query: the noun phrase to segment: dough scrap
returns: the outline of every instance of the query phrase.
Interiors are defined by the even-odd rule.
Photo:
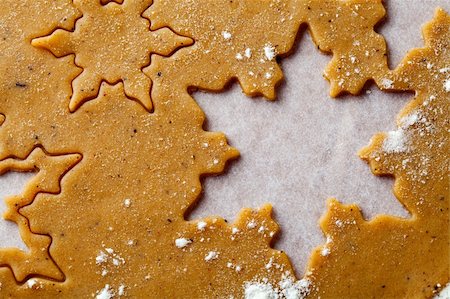
[[[145,16],[152,20],[152,30],[168,26],[183,35],[191,37],[195,40],[194,46],[181,49],[170,58],[155,56],[153,62],[145,71],[155,84],[152,90],[153,94],[169,94],[172,88],[179,89],[199,88],[205,90],[220,91],[233,79],[237,80],[245,93],[250,96],[264,96],[271,100],[276,98],[276,86],[281,83],[283,75],[275,57],[287,56],[292,50],[295,40],[303,24],[307,25],[315,43],[321,51],[333,54],[333,58],[325,71],[325,76],[331,83],[330,95],[334,97],[346,92],[358,94],[366,82],[374,79],[378,81],[377,75],[388,70],[386,44],[383,37],[374,31],[374,26],[382,20],[386,13],[381,0],[336,1],[308,0],[260,0],[224,1],[156,0],[152,6],[145,12]],[[226,15],[226,18],[218,18],[217,15]]]
[[[188,27],[177,28],[173,23],[187,19],[181,14],[168,25],[181,35],[194,38],[194,45],[181,49],[171,57],[152,56],[153,61],[145,72],[156,84],[151,93],[155,111],[151,114],[137,103],[128,100],[122,84],[111,86],[102,83],[95,101],[85,103],[71,114],[67,103],[72,93],[72,79],[79,74],[72,57],[57,59],[47,52],[31,47],[31,39],[48,35],[55,28],[71,29],[81,14],[67,1],[58,0],[60,6],[48,7],[43,0],[30,1],[4,1],[2,20],[9,22],[9,30],[19,31],[9,13],[14,15],[47,14],[48,24],[39,20],[20,34],[3,34],[18,40],[0,43],[5,57],[20,57],[16,59],[0,59],[2,72],[0,111],[5,117],[0,133],[0,160],[13,155],[25,157],[38,145],[43,145],[52,154],[83,153],[83,159],[72,174],[61,182],[61,193],[55,196],[38,195],[33,203],[20,211],[29,218],[33,232],[53,236],[53,242],[49,252],[66,277],[63,284],[35,277],[19,287],[10,269],[0,268],[0,296],[33,297],[118,295],[166,297],[208,297],[244,294],[246,286],[271,285],[272,291],[284,297],[290,291],[316,296],[319,282],[313,270],[304,279],[312,284],[304,290],[293,286],[294,272],[286,255],[271,248],[271,241],[278,228],[271,218],[269,205],[257,210],[245,209],[231,226],[218,216],[186,222],[183,216],[194,204],[201,192],[200,175],[222,172],[226,161],[237,156],[237,151],[228,146],[222,134],[206,132],[202,129],[205,116],[186,91],[191,87],[213,90],[221,90],[231,78],[237,77],[245,92],[251,95],[262,94],[269,98],[275,98],[275,87],[283,76],[274,57],[290,52],[299,26],[308,16],[294,18],[303,2],[264,1],[257,6],[249,1],[230,1],[215,12],[221,16],[228,5],[241,7],[228,22],[238,22],[241,13],[253,9],[260,12],[243,32],[259,33],[263,37],[249,39],[258,51],[248,51],[243,38],[239,42],[239,52],[220,50],[225,56],[206,55],[237,38],[230,29],[212,30],[218,38],[212,49],[202,48],[202,38],[187,33]],[[347,47],[327,49],[328,36],[319,29],[313,35],[320,48],[335,54],[328,72],[331,82],[339,82],[343,73],[332,72],[340,66],[339,54],[346,53]],[[390,72],[374,72],[372,66],[363,69],[363,75],[337,89],[332,95],[345,91],[357,93],[368,79],[377,75],[389,76]],[[163,21],[150,13],[164,1],[156,1],[145,15],[153,21],[152,30],[164,27],[172,10],[165,6]],[[385,12],[380,2],[365,1],[363,7],[374,7],[373,26]],[[239,53],[245,58],[258,57],[256,69],[236,65]],[[384,46],[370,26],[359,29],[370,37],[364,41]],[[385,62],[384,53],[367,61],[357,58],[355,67]],[[268,19],[268,26],[260,26],[265,14],[286,16],[285,21]],[[334,1],[322,2],[324,10],[337,8]],[[278,33],[254,28],[272,28],[277,26],[284,27]],[[213,23],[215,19],[199,19],[196,26]],[[362,218],[347,211],[343,214],[362,223]],[[209,71],[199,67],[200,63],[213,65]],[[204,1],[201,9],[218,3]],[[166,5],[183,5],[183,1],[172,1]],[[370,15],[370,9],[361,8],[363,16]],[[187,77],[183,72],[189,65],[192,69]],[[181,69],[170,65],[175,59]],[[309,1],[314,9],[320,2]],[[190,55],[198,60],[182,60]],[[331,25],[322,30],[335,31]],[[316,22],[312,14],[308,22]],[[268,42],[265,34],[273,34]],[[351,40],[342,38],[348,46]],[[115,2],[104,7],[115,7]],[[334,255],[332,247],[329,256]]]
[[[442,10],[437,10],[434,19],[424,27],[423,32],[426,46],[409,52],[402,62],[386,79],[393,81],[389,89],[416,91],[416,96],[399,114],[397,131],[377,134],[372,140],[370,145],[360,151],[361,158],[369,162],[374,175],[389,175],[395,177],[394,192],[397,198],[412,215],[406,219],[384,215],[377,216],[369,221],[365,221],[357,205],[343,205],[335,200],[328,201],[328,211],[321,221],[321,228],[331,241],[313,252],[308,268],[312,273],[310,278],[314,287],[310,296],[324,298],[346,297],[351,298],[364,298],[368,297],[385,298],[401,297],[408,298],[430,298],[450,281],[449,197],[450,191],[448,166],[450,162],[449,121],[449,91],[444,88],[450,77],[450,17]],[[324,256],[322,251],[325,246],[330,253]]]
[[[321,0],[301,2],[301,14],[308,25],[312,37],[318,49],[326,53],[332,53],[333,57],[326,69],[324,75],[331,83],[330,96],[335,97],[344,93],[349,93],[356,95],[360,93],[367,81],[374,80],[378,82],[379,73],[384,73],[388,68],[386,43],[383,37],[374,31],[374,27],[384,18],[386,12],[381,0],[349,1],[326,1],[325,6]]]

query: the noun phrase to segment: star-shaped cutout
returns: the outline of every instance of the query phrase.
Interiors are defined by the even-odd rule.
[[[153,108],[150,92],[152,81],[141,70],[150,65],[150,54],[169,56],[180,47],[191,45],[193,41],[189,38],[180,36],[167,28],[151,31],[149,20],[142,17],[143,12],[151,5],[151,1],[124,0],[122,4],[110,2],[103,6],[100,1],[86,0],[74,0],[74,5],[84,14],[75,24],[74,32],[58,29],[48,36],[35,39],[31,42],[34,46],[48,49],[57,57],[63,57],[71,54],[75,54],[75,64],[84,70],[72,82],[73,92],[69,106],[71,112],[76,111],[84,102],[96,98],[102,81],[112,84],[123,81],[126,96],[139,102],[149,111]]]

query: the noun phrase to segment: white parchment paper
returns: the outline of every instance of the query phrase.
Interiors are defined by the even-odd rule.
[[[369,143],[370,138],[377,132],[396,129],[395,120],[402,107],[413,98],[413,94],[383,93],[373,86],[368,93],[357,97],[349,96],[333,99],[328,96],[329,84],[321,75],[331,57],[317,51],[307,33],[303,33],[293,55],[283,60],[282,65],[287,80],[280,89],[277,102],[246,98],[236,84],[223,94],[198,93],[194,96],[207,115],[209,130],[226,132],[231,144],[240,150],[241,158],[231,164],[225,175],[206,179],[204,197],[190,216],[192,219],[209,215],[218,215],[233,220],[242,207],[258,207],[267,202],[274,204],[275,217],[281,226],[282,234],[275,247],[287,251],[299,275],[303,273],[311,250],[325,241],[317,222],[325,211],[327,198],[334,197],[345,203],[358,203],[368,219],[381,212],[408,218],[408,213],[392,194],[393,179],[373,176],[367,164],[356,155],[358,150]],[[390,0],[387,4],[388,18],[377,30],[385,36],[390,50],[390,62],[392,68],[399,63],[409,49],[423,46],[421,26],[433,18],[435,9],[438,5],[450,12],[450,1]]]
[[[275,102],[246,98],[236,84],[222,94],[197,93],[193,95],[208,117],[208,130],[225,132],[231,144],[241,151],[241,159],[232,162],[225,175],[205,179],[203,198],[191,215],[191,219],[211,215],[219,215],[232,221],[242,207],[258,207],[267,202],[274,204],[275,216],[283,231],[275,246],[288,253],[299,275],[303,273],[311,249],[325,240],[318,226],[318,220],[325,211],[326,198],[335,197],[346,203],[358,203],[368,219],[381,212],[408,218],[407,213],[391,192],[393,179],[374,177],[366,164],[357,157],[356,152],[368,143],[370,138],[377,132],[395,129],[395,117],[402,107],[412,98],[412,94],[392,94],[382,93],[372,86],[367,94],[357,97],[350,96],[332,99],[328,96],[329,84],[321,75],[330,57],[319,53],[313,45],[308,34],[302,33],[295,54],[283,60],[282,65],[285,72],[286,82],[279,88],[279,99]],[[410,48],[422,46],[421,31],[422,24],[432,19],[436,7],[440,6],[450,12],[450,0],[390,0],[386,3],[389,19],[377,29],[386,37],[390,51],[390,63],[393,68]],[[19,194],[31,174],[7,174],[0,177],[0,212],[4,211],[3,199],[9,194]],[[15,225],[0,219],[0,248],[13,246],[24,247]]]

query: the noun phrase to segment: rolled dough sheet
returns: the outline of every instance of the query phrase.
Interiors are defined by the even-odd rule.
[[[317,221],[325,210],[325,200],[329,197],[336,197],[344,203],[358,202],[367,218],[383,213],[408,217],[407,213],[391,193],[392,180],[375,177],[371,174],[368,166],[356,156],[357,150],[366,145],[373,134],[379,131],[387,131],[395,128],[395,117],[411,96],[410,94],[385,94],[372,87],[366,95],[356,97],[346,96],[335,100],[328,97],[329,85],[321,75],[330,57],[319,53],[312,44],[309,37],[304,33],[294,54],[281,62],[287,81],[280,89],[278,102],[267,102],[261,99],[249,99],[242,95],[240,89],[235,85],[226,92],[220,94],[198,93],[194,96],[208,117],[208,130],[225,132],[231,145],[241,150],[241,158],[231,164],[227,172],[220,176],[206,179],[204,183],[204,196],[198,207],[188,216],[192,219],[213,215],[218,215],[232,220],[242,207],[260,207],[263,203],[271,202],[275,209],[275,218],[281,226],[282,233],[275,247],[287,252],[296,269],[298,276],[302,274],[312,248],[325,242]],[[387,2],[388,21],[378,29],[387,39],[391,60],[391,67],[396,65],[408,49],[422,46],[420,30],[422,24],[432,19],[435,7],[440,6],[449,11],[450,5],[448,1],[442,0],[424,1],[416,0],[408,2],[397,0]],[[0,220],[0,247],[11,246],[23,246],[13,226]],[[7,175],[0,178],[0,194],[17,194],[26,178],[18,179],[19,175]]]

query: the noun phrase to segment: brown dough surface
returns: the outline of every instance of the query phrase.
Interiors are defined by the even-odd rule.
[[[87,0],[25,1],[4,0],[0,12],[0,71],[0,111],[4,119],[0,129],[0,171],[39,171],[22,195],[8,200],[7,218],[17,223],[30,252],[24,253],[11,248],[0,251],[0,297],[88,297],[102,294],[164,298],[213,298],[242,297],[247,283],[274,287],[280,297],[294,291],[299,297],[309,293],[311,298],[406,296],[429,297],[437,283],[445,284],[448,280],[448,159],[448,96],[443,89],[443,80],[449,74],[438,70],[449,66],[449,18],[442,11],[426,31],[427,49],[413,51],[395,71],[388,71],[385,41],[372,28],[385,14],[381,1],[283,1],[277,0],[209,1],[175,0],[135,1],[101,1],[106,7]],[[319,49],[334,54],[325,74],[330,81],[332,96],[343,92],[358,93],[369,79],[392,89],[417,91],[417,97],[402,115],[420,106],[431,94],[437,98],[422,112],[435,129],[427,131],[421,121],[406,128],[411,144],[406,152],[388,154],[382,151],[385,135],[379,135],[361,155],[370,162],[375,174],[393,174],[396,178],[396,195],[414,216],[409,220],[383,216],[366,223],[357,209],[330,202],[330,210],[322,222],[323,231],[332,237],[327,256],[320,255],[323,247],[314,252],[305,278],[294,284],[295,274],[286,255],[270,247],[278,227],[272,219],[269,204],[257,210],[244,209],[233,225],[218,216],[186,222],[183,215],[191,209],[201,193],[201,176],[223,172],[226,161],[237,157],[238,152],[227,145],[224,134],[203,131],[205,116],[188,92],[192,88],[220,91],[230,80],[237,79],[246,94],[275,98],[275,88],[283,76],[274,56],[289,54],[301,23],[307,23]],[[429,59],[434,66],[428,70],[422,59]],[[417,179],[418,172],[427,169],[426,177]],[[150,20],[152,32],[144,30]],[[410,159],[404,169],[402,160]],[[345,224],[336,228],[338,219]]]
[[[17,223],[20,229],[22,239],[29,249],[29,253],[18,249],[4,250],[0,251],[0,264],[5,264],[9,266],[14,273],[17,280],[21,281],[25,279],[30,273],[53,278],[59,280],[63,280],[64,276],[49,255],[48,248],[52,239],[45,235],[33,234],[30,229],[28,219],[18,212],[19,208],[31,204],[38,193],[58,194],[61,191],[60,186],[60,181],[66,172],[69,170],[81,160],[81,155],[77,154],[72,154],[57,156],[47,155],[41,148],[37,148],[24,160],[11,158],[0,161],[0,168],[1,172],[14,171],[38,171],[37,175],[26,185],[24,194],[17,196],[12,196],[6,200],[7,208],[4,218]]]
[[[360,157],[369,162],[374,174],[395,176],[394,194],[412,215],[408,220],[381,214],[369,221],[364,220],[359,208],[354,205],[345,206],[334,200],[328,201],[328,211],[321,221],[321,227],[331,242],[325,245],[329,250],[328,256],[321,255],[322,247],[313,252],[308,268],[312,272],[314,289],[311,295],[315,297],[328,298],[344,297],[349,298],[427,298],[447,284],[450,278],[449,191],[450,140],[449,101],[450,88],[444,85],[450,80],[450,17],[443,10],[438,10],[433,21],[424,26],[423,33],[426,44],[424,48],[411,50],[395,70],[381,79],[390,84],[389,89],[416,91],[415,97],[399,114],[397,131],[375,135],[369,146],[360,151]]]

